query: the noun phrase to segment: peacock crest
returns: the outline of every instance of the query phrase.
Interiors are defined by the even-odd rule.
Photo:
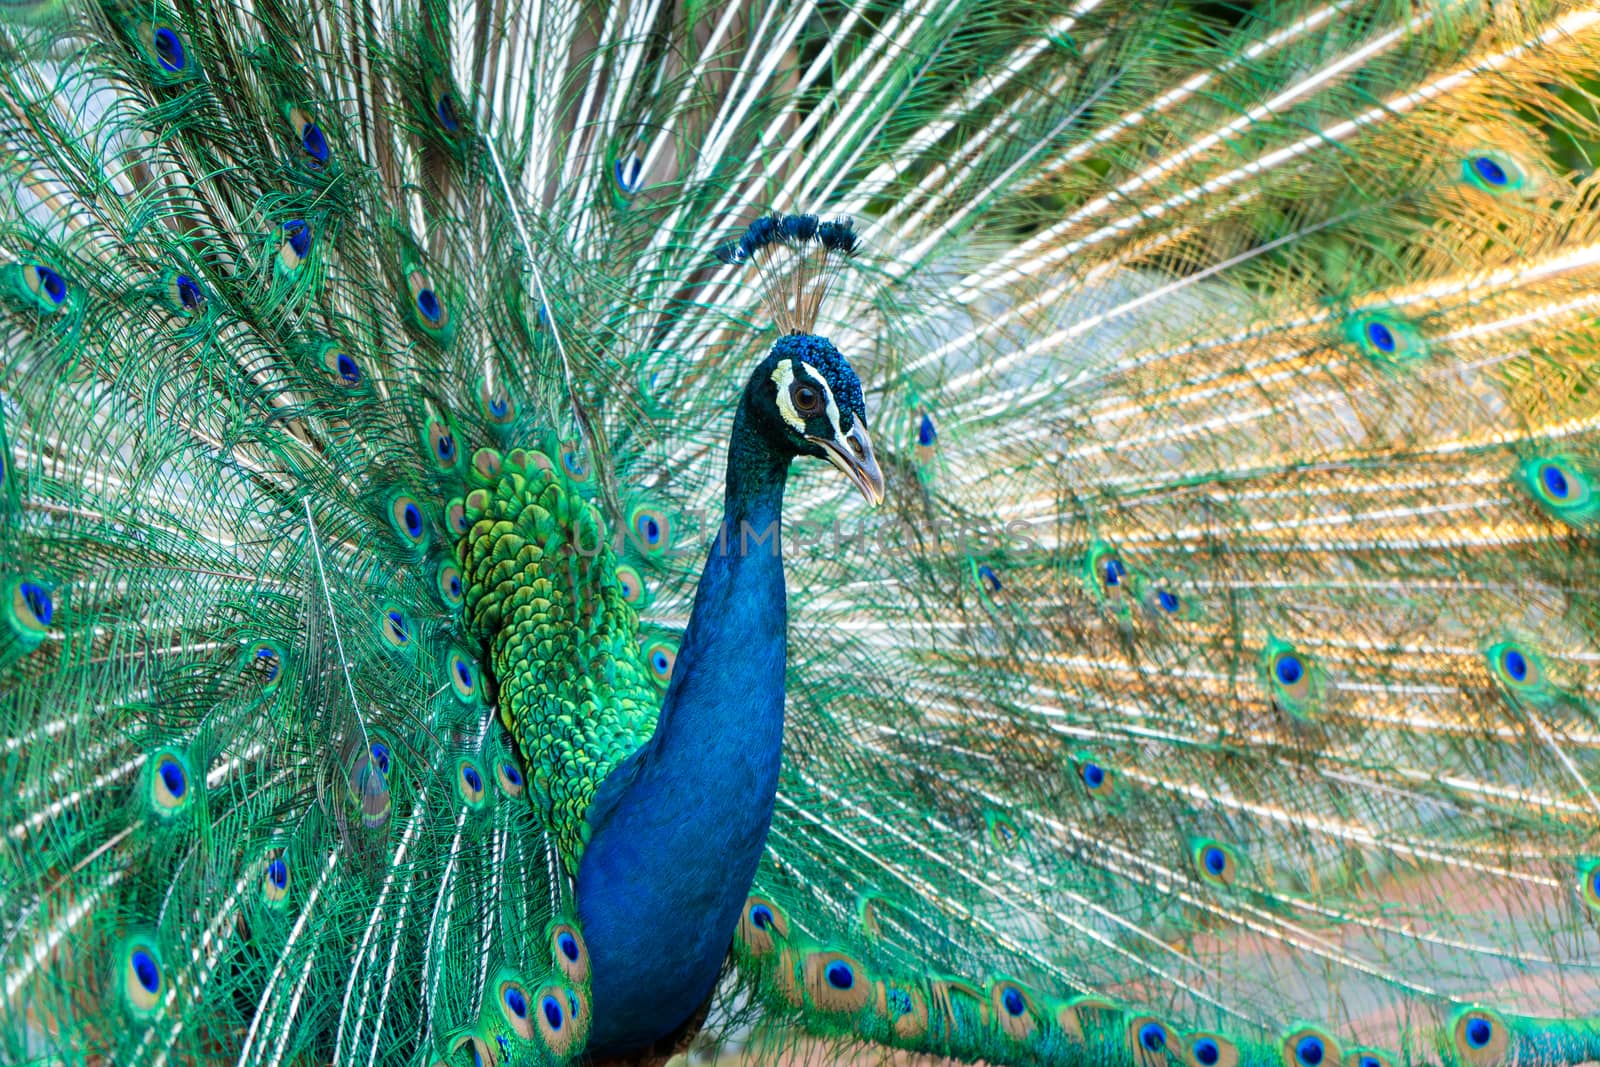
[[[844,263],[859,252],[860,241],[850,217],[824,221],[811,214],[771,215],[756,219],[739,239],[726,242],[714,250],[718,260],[729,265],[753,264],[757,268],[759,297],[779,329],[788,334],[814,334],[822,303],[841,272]]]

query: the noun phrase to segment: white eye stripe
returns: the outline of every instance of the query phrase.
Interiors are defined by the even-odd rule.
[[[781,417],[798,432],[804,433],[807,425],[794,406],[790,394],[790,387],[795,379],[790,359],[780,360],[770,377],[776,387],[776,399]]]
[[[826,409],[830,425],[836,438],[842,437],[842,432],[839,411],[830,387],[825,377],[818,372],[812,365],[802,362],[802,366],[809,372],[811,377],[821,386],[827,401]]]

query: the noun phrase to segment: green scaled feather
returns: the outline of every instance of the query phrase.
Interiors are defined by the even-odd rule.
[[[489,645],[500,692],[501,717],[533,769],[532,798],[556,836],[567,866],[574,874],[590,829],[584,818],[599,782],[653,730],[660,690],[653,679],[670,677],[670,664],[655,666],[664,654],[649,644],[641,651],[638,616],[628,597],[633,577],[621,572],[599,511],[580,496],[569,474],[544,452],[536,464],[527,452],[510,463],[493,489],[476,489],[465,498],[466,534],[460,546],[469,630]]]

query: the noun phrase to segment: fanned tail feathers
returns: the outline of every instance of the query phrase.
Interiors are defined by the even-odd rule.
[[[729,409],[777,327],[826,334],[860,369],[891,505],[868,515],[826,478],[796,474],[785,533],[791,612],[786,760],[768,850],[707,1027],[712,1038],[775,1059],[804,1036],[1002,1063],[1492,1067],[1600,1059],[1600,552],[1600,422],[1595,407],[1600,11],[1555,3],[1020,4],[947,0],[880,5],[116,4],[0,3],[0,145],[13,194],[0,201],[0,756],[1,1058],[11,1063],[556,1064],[583,1053],[589,967],[568,884],[593,784],[651,728],[719,496]],[[502,706],[519,651],[484,647],[481,615],[505,608],[552,671],[521,680],[518,710]],[[587,670],[616,714],[563,721]],[[573,562],[591,532],[612,546]]]

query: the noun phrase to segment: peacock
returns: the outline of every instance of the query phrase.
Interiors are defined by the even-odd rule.
[[[1600,1059],[1600,8],[1575,0],[611,0],[0,0],[0,887],[0,1063],[443,1067],[929,1057],[1023,1067],[1528,1067]]]

